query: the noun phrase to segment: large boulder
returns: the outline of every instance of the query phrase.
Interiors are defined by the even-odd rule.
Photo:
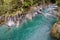
[[[55,23],[52,28],[51,32],[51,36],[56,38],[60,40],[60,22],[56,23]]]

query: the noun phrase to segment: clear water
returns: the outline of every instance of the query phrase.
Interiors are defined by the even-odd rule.
[[[11,29],[7,28],[8,27],[4,25],[0,26],[0,40],[54,40],[54,39],[50,37],[50,31],[53,25],[56,21],[56,18],[52,17],[46,17],[42,15],[38,15],[31,20],[29,20],[22,25],[21,24],[18,28],[16,27],[12,27]]]

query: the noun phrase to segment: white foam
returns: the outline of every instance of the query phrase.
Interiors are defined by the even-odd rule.
[[[34,18],[37,14],[37,13],[36,11],[33,15]]]
[[[8,27],[9,25],[10,27],[15,25],[16,24],[12,21],[10,19],[7,23]]]
[[[50,16],[52,15],[47,13],[46,12],[45,17]]]

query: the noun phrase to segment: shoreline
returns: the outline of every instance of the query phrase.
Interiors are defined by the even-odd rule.
[[[0,25],[8,25],[6,24],[13,25],[11,24],[15,25],[18,24],[16,25],[21,25],[19,24],[23,23],[24,20],[32,20],[32,19],[37,13],[35,15],[36,9],[39,9],[37,8],[41,6],[35,6],[37,5],[33,6],[29,9],[30,10],[24,13],[19,11],[15,12],[15,15],[12,14],[12,15],[7,14],[5,15],[0,16],[1,21],[0,19]],[[12,24],[10,23],[8,23],[8,21],[12,22]]]
[[[9,25],[8,26],[12,26],[13,25],[14,26],[14,25],[19,25],[24,22],[23,21],[25,21],[25,20],[32,20],[32,18],[36,16],[36,14],[41,14],[42,13],[43,16],[45,16],[44,14],[44,12],[43,12],[44,10],[43,10],[45,8],[49,11],[49,10],[52,10],[53,11],[53,13],[50,13],[46,15],[46,16],[51,16],[52,15],[53,18],[55,16],[57,17],[58,14],[57,14],[57,11],[56,10],[54,11],[54,9],[52,9],[52,7],[51,7],[51,9],[48,8],[49,7],[49,5],[46,6],[45,5],[37,5],[37,4],[30,7],[29,10],[25,12],[18,11],[14,12],[15,14],[11,14],[10,16],[9,14],[4,15],[0,18],[1,20],[0,20],[0,24],[4,25],[3,24]],[[50,6],[56,7],[56,5],[54,4],[53,5],[50,5]],[[42,6],[45,6],[45,7]],[[50,14],[52,14],[50,15]],[[55,6],[54,6],[55,5]],[[43,8],[43,9],[42,9]],[[56,8],[55,8],[56,9]],[[43,11],[42,10],[43,10]],[[55,12],[56,12],[56,13]],[[7,15],[7,16],[6,16]]]

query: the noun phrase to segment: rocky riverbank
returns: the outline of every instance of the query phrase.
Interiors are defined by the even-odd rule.
[[[35,17],[36,14],[39,14],[42,13],[42,15],[47,16],[47,17],[50,16],[56,18],[57,17],[57,14],[58,13],[56,8],[57,8],[56,4],[52,4],[52,5],[42,5],[41,3],[39,6],[38,4],[35,5],[30,7],[29,10],[27,12],[16,11],[16,12],[14,12],[14,14],[9,14],[8,13],[1,16],[0,17],[1,20],[0,20],[0,24],[5,24],[9,26],[19,25],[24,22],[25,20],[28,20],[28,19],[31,20],[32,18]],[[45,15],[44,14],[46,10],[46,12],[48,12],[48,13],[45,14]],[[50,6],[51,6],[51,7]],[[49,11],[49,12],[48,12]],[[49,13],[49,14],[48,14]]]
[[[20,11],[16,11],[15,14],[10,14],[12,15],[8,14],[7,14],[0,16],[0,25],[4,25],[4,24],[8,26],[20,25],[20,24],[24,22],[24,21],[29,19],[30,20],[37,14],[38,10],[40,10],[41,7],[39,6],[33,6],[28,10],[30,11],[24,12],[24,13]]]

